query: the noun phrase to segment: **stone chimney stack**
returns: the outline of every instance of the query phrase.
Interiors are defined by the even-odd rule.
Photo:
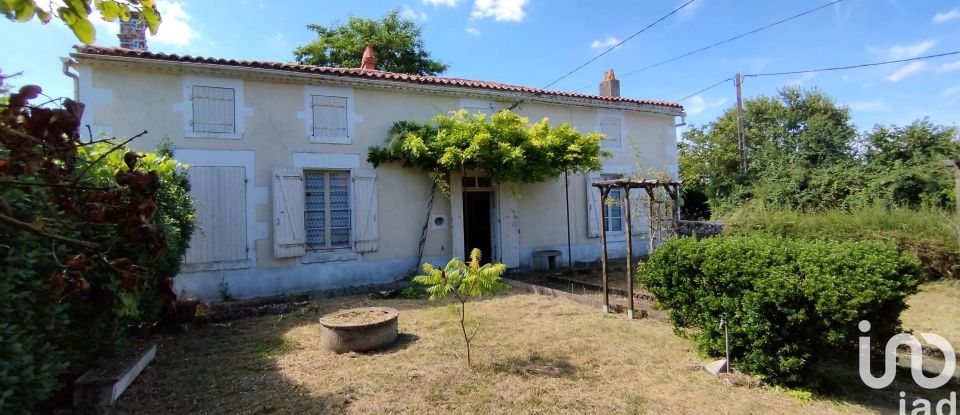
[[[121,48],[131,49],[145,51],[147,50],[147,46],[145,33],[147,28],[145,23],[141,21],[139,12],[131,11],[129,19],[126,22],[120,21],[120,32],[118,36]]]
[[[606,72],[603,80],[600,85],[599,90],[599,96],[620,97],[620,81],[615,78],[614,70],[612,68]]]
[[[371,44],[367,44],[362,57],[361,66],[361,70],[376,70],[376,61]]]

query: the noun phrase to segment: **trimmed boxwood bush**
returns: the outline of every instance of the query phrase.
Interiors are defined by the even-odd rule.
[[[738,369],[760,376],[773,383],[796,384],[809,382],[812,366],[819,358],[842,353],[855,353],[859,332],[856,324],[864,319],[872,323],[871,336],[885,339],[899,331],[899,313],[906,308],[905,298],[916,291],[919,277],[917,261],[911,257],[901,255],[893,245],[876,242],[842,242],[797,240],[768,236],[707,238],[697,242],[694,238],[678,238],[669,241],[657,249],[638,275],[639,282],[655,295],[660,306],[669,309],[671,322],[679,329],[696,328],[694,336],[702,352],[714,356],[724,355],[724,335],[719,323],[724,315],[729,323],[731,358]]]

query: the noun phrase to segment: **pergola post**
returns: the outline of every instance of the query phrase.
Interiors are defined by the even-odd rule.
[[[648,258],[653,252],[655,248],[655,242],[654,237],[655,233],[654,222],[654,207],[653,209],[655,198],[653,190],[647,186],[643,186],[643,188],[646,192],[648,196],[649,200],[648,204],[648,250],[647,254]]]
[[[630,190],[636,188],[644,189],[651,201],[648,205],[649,250],[648,255],[652,253],[655,248],[653,219],[654,215],[653,203],[655,199],[655,189],[662,186],[675,202],[671,215],[676,215],[679,222],[679,188],[680,182],[672,181],[619,179],[594,182],[590,185],[599,189],[601,193],[600,225],[601,253],[601,265],[603,292],[603,311],[609,314],[609,282],[607,265],[608,261],[608,250],[606,234],[606,206],[610,191],[614,188],[624,189],[622,193],[624,200],[622,207],[624,212],[624,228],[626,239],[626,274],[628,281],[628,299],[629,303],[628,318],[635,319],[634,291],[635,287],[635,270],[633,262],[632,240],[632,215],[630,203]]]
[[[628,312],[627,310],[628,319],[634,319],[634,280],[632,260],[632,241],[630,199],[630,185],[624,185],[624,211],[626,242],[626,270],[628,281]]]
[[[609,313],[609,304],[607,266],[607,252],[606,229],[605,225],[606,221],[605,207],[609,191],[609,188],[603,187],[598,188],[601,194],[600,201],[601,201],[600,212],[600,228],[601,250],[601,264],[602,278],[603,300],[603,313]]]
[[[668,192],[673,200],[673,206],[671,214],[672,219],[675,219],[675,223],[672,229],[671,236],[676,236],[679,234],[680,220],[680,208],[679,210],[680,196],[679,192],[681,187],[678,185],[672,185],[668,187]]]

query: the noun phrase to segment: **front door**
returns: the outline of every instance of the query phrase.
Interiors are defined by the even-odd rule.
[[[492,223],[491,218],[493,194],[491,191],[465,191],[463,195],[464,225],[464,242],[465,262],[469,260],[470,252],[475,248],[481,249],[481,263],[492,262],[493,255],[492,246]]]

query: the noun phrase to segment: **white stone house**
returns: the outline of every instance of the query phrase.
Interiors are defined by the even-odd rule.
[[[581,132],[602,131],[608,138],[602,146],[614,154],[597,174],[570,176],[568,189],[563,177],[526,185],[497,185],[479,173],[452,173],[450,196],[436,195],[424,250],[424,260],[438,265],[477,246],[489,254],[484,256],[513,268],[532,267],[534,251],[559,250],[558,266],[568,263],[567,206],[569,201],[572,260],[594,261],[600,257],[598,192],[588,188],[589,181],[632,172],[639,168],[661,170],[677,178],[676,126],[684,114],[679,103],[619,97],[619,81],[607,78],[601,86],[601,95],[585,95],[480,81],[391,73],[362,68],[331,68],[285,63],[201,58],[110,47],[80,46],[67,63],[76,79],[76,97],[86,105],[83,123],[118,138],[149,131],[131,144],[140,151],[153,151],[164,137],[174,144],[177,159],[188,165],[200,228],[193,238],[176,286],[186,292],[216,302],[224,289],[237,298],[390,283],[414,269],[431,181],[422,171],[390,164],[374,169],[366,160],[368,147],[383,144],[394,121],[427,118],[456,109],[492,113],[523,101],[514,111],[534,121],[547,117],[552,124],[569,123]],[[618,207],[608,206],[611,257],[624,256],[623,217]],[[635,237],[634,253],[645,253],[645,241]],[[645,218],[640,217],[637,232],[643,234]]]

